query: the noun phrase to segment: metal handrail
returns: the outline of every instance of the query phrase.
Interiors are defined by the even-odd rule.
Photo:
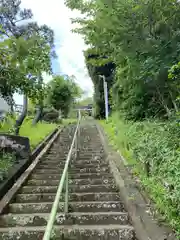
[[[67,213],[68,211],[68,186],[68,169],[72,154],[74,146],[75,146],[76,150],[76,158],[77,156],[77,135],[79,132],[80,129],[81,113],[79,109],[79,115],[77,124],[76,128],[72,142],[68,155],[66,161],[62,176],[60,180],[58,188],[56,194],[55,199],[53,204],[48,222],[46,228],[43,238],[43,240],[50,240],[52,231],[56,216],[58,208],[59,203],[63,189],[65,183],[65,186],[66,190],[65,195],[65,205],[64,212]],[[65,180],[66,181],[66,185],[65,182]]]

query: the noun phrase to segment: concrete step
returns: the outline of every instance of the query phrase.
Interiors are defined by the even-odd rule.
[[[83,168],[98,168],[109,167],[109,164],[107,163],[101,162],[103,163],[95,163],[85,164],[84,162],[80,163],[76,162],[71,162],[69,166],[72,170],[72,168],[78,168],[76,169]],[[37,167],[39,168],[43,168],[45,169],[50,167],[53,168],[57,169],[58,168],[62,168],[60,169],[64,168],[65,164],[65,162],[57,162],[55,163],[50,161],[48,162],[43,162],[39,163]]]
[[[90,201],[103,201],[101,202],[108,201],[120,201],[120,196],[118,193],[112,192],[102,192],[98,193],[69,193],[69,201],[83,202]],[[53,202],[55,198],[55,193],[41,193],[35,194],[29,193],[31,194],[19,194],[15,197],[14,202],[19,203],[25,203],[30,202],[28,203],[41,202]],[[64,196],[63,194],[60,200],[60,201],[64,201]]]
[[[121,225],[117,224],[119,225],[99,225],[101,226],[93,225],[88,225],[80,226],[76,225],[68,226],[61,225],[59,226],[55,226],[53,230],[52,237],[53,240],[135,240],[135,233],[133,227],[132,227],[128,225]],[[36,227],[32,226],[34,227],[23,227],[5,228],[1,228],[0,231],[0,239],[5,240],[42,240],[44,234],[45,228],[46,227]]]
[[[95,155],[93,156],[98,155],[103,155],[105,153],[104,149],[103,149],[100,147],[94,146],[96,147],[86,149],[82,149],[78,147],[77,149],[78,149],[83,156],[83,154],[86,155],[90,156]],[[59,154],[66,151],[68,152],[70,148],[71,144],[71,143],[67,145],[69,146],[63,145],[65,146],[61,146],[53,147],[51,151],[50,151],[48,156],[45,157],[49,157],[51,156],[55,154],[53,153]],[[98,147],[98,151],[97,149]]]
[[[87,157],[88,156],[84,156],[79,153],[81,152],[78,152],[79,154],[77,159],[74,159],[75,161],[82,161],[86,160],[97,161],[103,161],[104,156],[102,155],[91,155]],[[49,154],[47,157],[43,157],[43,161],[51,160],[52,161],[57,161],[61,162],[66,161],[67,155],[68,154],[53,154],[53,156],[49,156]],[[72,157],[71,162],[73,159],[73,158]]]
[[[103,153],[105,152],[101,144],[97,143],[98,144],[94,144],[90,146],[85,148],[81,148],[81,146],[78,146],[78,149],[80,149],[82,153],[89,152],[96,153],[94,154],[98,153],[96,154]]]
[[[106,212],[98,213],[100,212],[90,213],[92,212],[87,213],[75,212],[76,213],[62,214],[57,214],[56,219],[54,225],[71,225],[75,224],[82,225],[91,225],[100,224],[98,225],[115,224],[128,225],[129,221],[129,218],[127,213],[123,212]],[[46,226],[49,218],[49,213],[34,213],[32,214],[12,214],[4,215],[0,217],[0,226],[1,228],[6,227],[29,226]]]
[[[104,173],[108,173],[110,171],[109,168],[110,167],[100,167],[98,168],[77,168],[69,169],[69,172],[74,174],[79,173],[97,173],[101,172]],[[41,169],[37,167],[34,172],[38,174],[39,173],[44,173],[53,174],[62,173],[63,171],[63,169],[45,168],[41,168]]]
[[[114,179],[110,178],[105,179],[97,178],[92,179],[88,178],[90,179],[69,179],[69,184],[76,185],[87,185],[91,184],[92,185],[109,184],[115,184],[115,183]],[[32,180],[34,179],[27,181],[26,185],[37,186],[58,186],[60,180],[54,180],[50,179],[48,180]]]
[[[82,155],[82,157],[87,155],[88,156],[97,157],[95,156],[100,157],[106,156],[105,155],[105,151],[100,149],[99,147],[95,146],[94,149],[98,148],[97,149],[99,150],[93,152],[91,151],[79,149],[80,155],[81,157]]]
[[[80,178],[82,179],[93,178],[91,179],[96,178],[104,178],[102,179],[112,177],[112,174],[108,173],[77,173],[75,174],[69,173],[69,178],[72,179],[80,179]],[[56,179],[56,180],[60,179],[61,175],[60,173],[58,174],[38,173],[40,174],[34,173],[31,175],[31,179]]]
[[[124,206],[121,202],[117,201],[107,202],[101,202],[95,201],[97,202],[70,202],[69,205],[69,212],[116,212],[120,211],[121,212],[125,211]],[[32,213],[50,213],[52,207],[52,203],[47,203],[43,202],[45,203],[14,203],[10,204],[8,209],[9,213],[23,214],[23,213],[27,214],[27,213],[31,214]],[[64,203],[60,202],[62,203],[59,203],[58,212],[64,212]]]
[[[76,192],[81,193],[86,192],[84,193],[91,192],[97,193],[100,192],[110,192],[108,191],[114,192],[118,191],[117,187],[115,185],[111,184],[106,184],[104,185],[83,185],[79,186],[75,185],[70,185],[69,188],[69,192]],[[35,193],[33,194],[40,193],[56,193],[57,189],[57,186],[25,186],[20,189],[19,193]]]
[[[79,165],[94,165],[105,164],[109,164],[104,160],[100,160],[102,159],[98,160],[93,159],[91,160],[86,159],[78,160],[80,159],[73,160],[73,158],[70,162],[70,164]],[[66,161],[63,158],[62,160],[58,159],[52,160],[48,159],[44,160],[46,159],[42,159],[40,163],[41,164],[58,164],[56,165],[60,164],[64,165]]]
[[[88,159],[92,159],[97,160],[95,159],[100,159],[104,158],[104,154],[98,153],[100,154],[88,154],[82,153],[80,150],[78,158],[80,160]]]

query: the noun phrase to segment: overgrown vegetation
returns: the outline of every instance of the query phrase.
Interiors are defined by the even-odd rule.
[[[103,0],[97,1],[92,0],[88,1],[83,1],[67,0],[67,5],[72,9],[77,9],[83,14],[82,18],[76,19],[72,21],[79,23],[80,27],[74,31],[83,35],[85,42],[91,47],[85,53],[86,60],[90,75],[95,85],[95,99],[98,111],[97,116],[104,117],[103,95],[102,80],[100,80],[99,75],[104,75],[107,79],[109,91],[111,93],[110,100],[115,109],[121,111],[126,119],[135,120],[141,120],[148,117],[164,118],[168,118],[179,109],[179,100],[177,100],[179,93],[179,81],[168,77],[168,72],[174,64],[178,64],[180,51],[179,40],[180,37],[179,32],[179,17],[180,5],[178,1],[174,0],[147,0],[149,1],[117,0],[108,2]]]
[[[14,163],[14,158],[12,154],[2,154],[1,152],[0,157],[0,183],[6,178],[8,171],[13,165]]]
[[[180,224],[178,217],[180,213],[179,199],[180,193],[180,176],[179,172],[180,166],[180,151],[179,141],[180,133],[179,118],[180,100],[179,93],[180,65],[179,60],[180,47],[179,43],[180,37],[180,5],[179,1],[173,0],[145,0],[135,1],[132,0],[98,1],[93,0],[87,1],[66,0],[68,8],[79,10],[83,14],[82,17],[73,20],[80,27],[74,31],[82,34],[86,43],[90,48],[84,52],[85,58],[89,74],[94,84],[94,88],[95,92],[94,99],[96,106],[96,118],[105,118],[103,84],[100,75],[104,75],[108,84],[109,106],[111,114],[116,111],[117,115],[112,117],[108,124],[103,124],[115,146],[119,149],[129,162],[135,165],[135,169],[139,176],[143,185],[157,205],[157,207],[164,217],[175,229],[179,234]]]
[[[141,122],[131,122],[123,120],[119,116],[118,114],[114,114],[109,120],[107,125],[105,121],[100,121],[106,131],[110,141],[116,150],[120,151],[122,155],[127,161],[128,165],[132,167],[134,176],[135,174],[140,178],[143,189],[148,192],[150,197],[153,201],[159,211],[162,215],[160,221],[167,220],[180,236],[180,223],[179,219],[180,207],[179,203],[180,185],[179,168],[180,170],[180,158],[179,145],[180,131],[177,131],[178,127],[176,121],[169,122],[148,120]]]

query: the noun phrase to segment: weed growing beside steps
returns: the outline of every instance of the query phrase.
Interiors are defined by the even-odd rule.
[[[110,118],[108,124],[103,121],[100,122],[104,128],[109,138],[110,142],[116,150],[121,152],[122,156],[125,157],[131,167],[133,172],[140,180],[142,186],[149,195],[155,204],[157,209],[162,215],[162,220],[166,220],[180,236],[180,205],[179,201],[180,197],[180,147],[179,143],[180,135],[180,126],[175,122],[145,121],[143,122],[125,122],[116,115],[114,115]]]
[[[0,156],[0,183],[6,178],[8,171],[13,165],[15,160],[15,158],[12,154],[8,153],[10,154],[6,153],[1,153]]]

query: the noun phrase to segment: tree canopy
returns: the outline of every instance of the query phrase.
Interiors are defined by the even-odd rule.
[[[75,100],[81,96],[81,92],[82,92],[79,86],[75,82],[73,77],[57,75],[48,83],[48,92],[47,101],[49,105],[50,105],[57,110],[62,112],[63,116],[66,117],[67,117],[69,112],[71,108],[75,102]]]
[[[0,3],[0,37],[1,35],[0,47],[1,55],[0,60],[1,76],[0,89],[0,93],[3,97],[7,97],[11,96],[16,91],[20,91],[21,93],[34,94],[36,93],[37,85],[35,84],[39,84],[38,78],[42,71],[51,72],[51,62],[50,58],[54,55],[54,37],[53,32],[47,25],[38,26],[36,22],[26,21],[32,19],[33,15],[30,9],[21,9],[20,7],[21,1],[17,0],[2,0]],[[34,90],[35,92],[31,91]]]
[[[83,35],[85,42],[89,47],[85,54],[90,75],[95,85],[95,100],[100,109],[104,108],[101,104],[103,100],[102,88],[99,88],[100,83],[98,79],[99,71],[99,67],[103,66],[101,73],[105,75],[109,68],[109,64],[113,66],[114,73],[108,82],[110,101],[126,118],[135,120],[142,119],[149,117],[155,117],[166,118],[171,116],[173,112],[177,112],[179,108],[179,79],[169,78],[168,73],[173,65],[178,63],[179,59],[180,46],[179,44],[180,6],[179,1],[173,0],[158,0],[138,1],[128,0],[103,1],[105,0],[96,1],[92,0],[88,1],[81,1],[67,0],[67,5],[72,9],[77,9],[83,14],[81,18],[74,19],[73,22],[79,23],[80,27],[74,31]],[[104,111],[101,110],[100,116],[104,117]],[[89,61],[92,55],[94,61]],[[100,97],[96,97],[99,93]]]
[[[21,0],[1,0],[0,5],[0,38],[1,36],[0,47],[1,54],[0,61],[0,79],[1,77],[0,86],[0,94],[12,103],[13,95],[16,91],[24,95],[24,112],[16,122],[16,133],[18,134],[20,125],[21,125],[26,115],[27,109],[28,97],[32,98],[37,103],[41,110],[43,109],[43,98],[46,94],[42,94],[45,90],[42,77],[42,72],[52,73],[51,64],[51,58],[55,57],[54,46],[54,35],[53,30],[46,25],[39,26],[37,23],[32,21],[33,14],[30,9],[21,9]],[[35,122],[37,122],[39,118],[38,116]]]

